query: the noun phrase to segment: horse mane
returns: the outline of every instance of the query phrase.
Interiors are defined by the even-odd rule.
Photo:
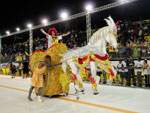
[[[101,40],[100,39],[105,37],[106,33],[108,33],[110,30],[109,26],[105,26],[107,27],[104,27],[95,32],[90,39],[88,43],[89,45],[93,45],[97,42],[99,41],[97,40]]]

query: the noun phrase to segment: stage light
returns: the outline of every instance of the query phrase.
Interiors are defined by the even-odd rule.
[[[18,28],[17,26],[16,31],[18,31],[19,33],[20,29],[19,26]]]
[[[88,11],[92,11],[93,7],[92,4],[87,4],[89,5],[86,5],[85,9]]]
[[[28,28],[32,28],[32,24],[30,23],[28,23],[27,26]]]
[[[6,34],[9,35],[10,35],[10,31],[6,31]]]
[[[66,20],[68,17],[68,13],[66,12],[62,12],[61,15],[60,15],[63,20]]]
[[[43,19],[42,22],[42,24],[47,25],[48,21],[47,19]]]

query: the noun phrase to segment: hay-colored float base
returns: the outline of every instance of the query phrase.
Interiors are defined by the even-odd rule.
[[[68,93],[69,91],[69,83],[70,75],[69,68],[67,69],[67,73],[65,74],[62,69],[61,66],[57,66],[53,67],[49,67],[48,70],[48,75],[44,75],[44,85],[42,94],[45,95],[49,96],[61,94]],[[51,56],[52,60],[52,64],[55,64],[60,63],[61,57],[62,59],[63,54],[65,54],[68,50],[66,46],[67,45],[61,44],[54,44],[54,45],[45,51],[41,50],[35,51],[32,55],[30,61],[30,65],[32,70],[34,70],[34,68],[37,62],[39,61],[43,61],[44,56],[49,55]]]

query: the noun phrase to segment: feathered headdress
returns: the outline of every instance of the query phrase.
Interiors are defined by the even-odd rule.
[[[54,28],[49,28],[48,33],[50,35],[52,35],[52,31],[56,32],[55,33],[55,36],[57,36],[57,30]]]

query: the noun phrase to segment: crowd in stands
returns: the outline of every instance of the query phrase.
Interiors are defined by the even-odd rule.
[[[118,49],[114,50],[111,46],[107,45],[107,50],[110,56],[116,56],[112,58],[120,58],[132,56],[133,58],[144,57],[149,57],[150,53],[150,20],[142,20],[144,21],[139,21],[133,22],[129,21],[125,21],[122,23],[118,25]],[[2,56],[2,61],[6,62],[11,61],[15,61],[16,56],[18,56],[18,55],[22,57],[22,60],[27,60],[29,59],[24,56],[26,56],[25,52],[29,53],[29,40],[25,41],[27,42],[21,42],[11,45],[9,45],[3,44],[1,58]],[[66,44],[67,45],[69,49],[85,46],[87,44],[86,33],[85,31],[72,30],[70,35],[63,38],[61,42]],[[37,37],[39,38],[34,38],[33,45],[33,51],[38,50],[46,50],[47,44],[46,46],[47,42],[46,38],[41,38]],[[93,33],[98,29],[93,29],[92,32]]]
[[[130,55],[130,57],[124,60],[120,60],[116,66],[114,66],[114,67],[116,71],[116,77],[110,77],[110,75],[104,71],[100,71],[100,72],[98,71],[97,73],[100,77],[100,82],[98,83],[107,84],[112,84],[124,86],[128,86],[131,87],[129,86],[138,87],[149,87],[150,89],[150,63],[148,63],[147,59],[141,60],[140,56],[136,62]]]
[[[113,50],[113,48],[111,48],[111,45],[108,49],[108,52],[113,56],[122,58],[123,57],[127,57],[132,56],[133,58],[144,57],[149,57],[150,53],[150,20],[147,20],[143,21],[138,21],[136,22],[126,21],[118,26],[118,37],[119,35],[118,42],[118,48],[117,50]]]
[[[114,50],[111,46],[107,45],[107,50],[110,56],[116,56],[112,58],[120,58],[132,56],[133,58],[144,57],[149,57],[150,53],[150,20],[145,20],[141,21],[138,21],[134,22],[130,21],[125,21],[122,23],[118,25],[118,49]],[[29,40],[25,41],[27,42],[21,42],[11,45],[9,45],[3,44],[1,58],[2,56],[2,61],[7,62],[11,61],[15,61],[16,56],[22,56],[23,61],[24,60],[28,60],[29,59],[24,57],[26,56],[25,52],[29,53]],[[85,46],[87,44],[86,33],[85,31],[72,30],[70,35],[63,38],[61,42],[66,44],[67,45],[69,49]],[[39,38],[34,38],[33,45],[33,51],[38,50],[46,50],[47,44],[46,46],[47,42],[46,38],[41,38],[37,37]],[[93,29],[92,32],[93,33],[98,29]]]

